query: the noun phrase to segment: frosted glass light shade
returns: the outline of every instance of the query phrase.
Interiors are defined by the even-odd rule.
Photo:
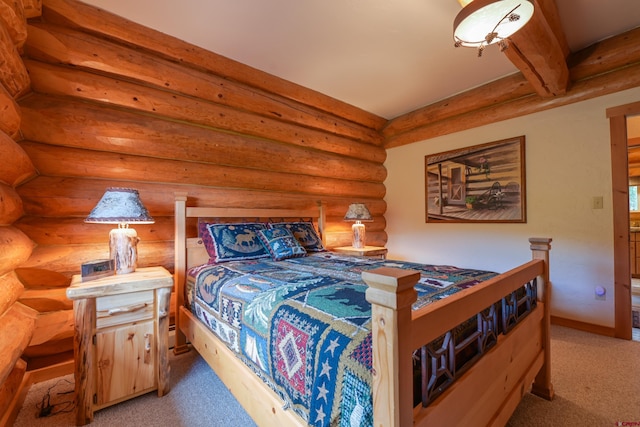
[[[473,47],[480,48],[504,40],[522,28],[531,18],[534,12],[534,4],[528,0],[474,0],[463,8],[454,19],[454,39],[456,46]]]

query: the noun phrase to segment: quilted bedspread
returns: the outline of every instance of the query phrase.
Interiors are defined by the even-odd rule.
[[[419,298],[414,308],[447,296],[494,276],[491,272],[377,259],[344,256],[327,252],[281,261],[262,259],[206,265],[192,269],[188,275],[186,299],[193,313],[215,333],[258,375],[282,397],[283,401],[312,426],[371,426],[372,422],[371,368],[372,364],[371,315],[370,305],[365,299],[366,284],[361,280],[361,272],[384,266],[418,270],[422,276],[416,288]]]

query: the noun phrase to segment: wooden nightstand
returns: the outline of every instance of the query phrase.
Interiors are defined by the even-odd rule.
[[[386,259],[387,249],[383,247],[371,246],[366,246],[363,248],[355,248],[351,246],[347,246],[343,247],[336,247],[329,250],[347,255],[363,256],[370,257],[374,257],[384,259]]]
[[[82,283],[80,274],[73,276],[71,284],[66,292],[69,299],[73,300],[75,322],[74,329],[76,424],[83,425],[91,422],[95,411],[156,389],[160,397],[169,392],[168,337],[170,298],[173,282],[172,275],[162,267],[138,268],[134,273],[110,276]]]

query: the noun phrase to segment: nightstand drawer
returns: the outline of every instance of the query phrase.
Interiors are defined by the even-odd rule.
[[[155,294],[153,290],[142,291],[101,297],[96,299],[96,328],[98,329],[150,319],[154,317],[154,296]]]

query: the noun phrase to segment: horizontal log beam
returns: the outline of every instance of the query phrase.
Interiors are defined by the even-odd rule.
[[[382,148],[370,150],[371,146],[349,140],[330,139],[303,141],[304,145],[282,143],[223,132],[214,129],[126,112],[106,107],[39,95],[35,95],[22,102],[22,131],[24,139],[51,144],[117,153],[148,156],[191,162],[195,161],[217,165],[270,170],[280,172],[348,179],[383,182],[386,177],[386,170],[382,164],[387,155]],[[149,145],[153,145],[153,152],[149,153]]]
[[[101,245],[75,245],[53,246],[39,246],[35,248],[30,258],[21,266],[26,269],[37,269],[52,270],[69,278],[75,274],[80,274],[80,267],[82,263],[99,259],[104,259],[109,257],[108,241]],[[141,242],[138,246],[138,268],[153,266],[163,266],[173,272],[174,260],[174,242]]]
[[[11,225],[22,216],[24,212],[21,198],[17,193],[14,188],[6,184],[0,182],[0,205],[0,226]]]
[[[31,308],[41,313],[56,312],[63,310],[73,310],[73,303],[66,297],[66,288],[55,288],[53,289],[29,289],[24,291],[18,300],[22,304]],[[33,338],[30,345],[35,345]],[[38,326],[42,323],[39,319]],[[43,340],[38,343],[44,342]]]
[[[42,217],[38,216],[25,216],[12,225],[23,232],[39,245],[89,244],[109,242],[109,231],[115,226],[107,224],[84,224],[84,217],[63,218],[55,216]],[[174,237],[174,217],[158,216],[152,211],[150,211],[156,223],[150,224],[131,225],[136,231],[141,242],[156,241],[172,241]],[[96,204],[99,199],[95,199],[92,203]]]
[[[578,66],[574,60],[569,60],[570,71],[573,81],[570,90],[564,95],[551,98],[542,98],[532,92],[528,95],[523,95],[521,90],[508,99],[502,99],[502,103],[492,103],[485,97],[476,97],[477,89],[466,92],[448,100],[444,100],[437,104],[441,106],[452,100],[461,103],[467,102],[475,107],[461,114],[457,110],[439,116],[437,121],[426,119],[436,107],[428,106],[411,113],[412,117],[422,117],[424,121],[414,120],[411,127],[403,126],[406,119],[402,116],[391,121],[385,130],[385,148],[396,147],[496,122],[526,115],[639,86],[640,54],[640,29],[635,29],[584,49],[573,57],[581,57],[580,63],[585,64],[580,79],[575,79],[574,70]],[[498,94],[508,94],[512,89],[513,83],[509,76],[491,84],[491,90]],[[615,58],[609,56],[610,62],[601,62],[597,55],[604,53],[597,47],[606,42],[607,47],[617,52]],[[622,46],[629,47],[628,51],[622,52]],[[620,66],[621,62],[627,65]]]
[[[190,206],[216,206],[228,208],[263,208],[308,210],[316,207],[318,202],[322,202],[327,216],[344,216],[349,204],[353,202],[353,198],[336,196],[316,197],[300,194],[278,193],[235,188],[231,189],[184,184],[171,184],[136,182],[135,187],[148,210],[155,216],[172,216],[174,212],[174,192],[188,192]],[[62,217],[77,217],[84,218],[93,208],[108,187],[132,187],[132,182],[120,180],[102,180],[87,178],[73,178],[41,176],[20,186],[17,190],[22,198],[26,215]],[[383,199],[363,199],[373,216],[382,216],[386,210],[386,204]]]
[[[640,62],[640,27],[625,33],[600,41],[588,47],[570,55],[568,61],[572,81],[579,81],[626,67]]]
[[[346,233],[351,233],[353,222],[343,220],[344,215],[338,217],[328,216],[326,218],[326,222],[325,231],[331,233],[343,232]],[[374,221],[366,223],[366,233],[373,232],[384,231],[386,227],[386,219],[382,216],[377,216],[372,214],[373,220]]]
[[[24,286],[18,279],[15,273],[13,271],[0,276],[0,315],[4,314],[18,299],[24,291]]]
[[[71,65],[100,73],[107,73],[125,80],[140,82],[170,91],[179,93],[245,111],[250,111],[261,116],[320,130],[333,134],[357,139],[370,144],[381,145],[383,140],[376,130],[360,127],[339,117],[315,109],[311,107],[222,78],[213,74],[187,67],[182,63],[174,63],[134,48],[112,43],[101,38],[65,28],[35,23],[28,27],[29,37],[25,46],[25,52],[28,57],[46,62]]]
[[[0,0],[0,26],[4,26],[12,40],[18,52],[21,52],[24,44],[27,38],[27,34],[26,19],[24,15],[24,10],[21,1]]]
[[[13,425],[17,417],[22,404],[27,393],[27,390],[22,389],[23,381],[26,372],[27,364],[23,359],[19,359],[16,363],[4,382],[0,386],[0,415],[0,425],[7,426]]]
[[[18,138],[18,134],[20,127],[21,115],[19,106],[11,94],[6,90],[4,86],[0,84],[0,133],[5,133],[11,138]]]
[[[0,275],[3,275],[19,267],[29,258],[34,247],[34,243],[29,238],[29,237],[19,230],[10,226],[2,226],[0,229]]]
[[[0,329],[0,385],[4,382],[23,353],[32,337],[34,331],[37,312],[19,303],[14,303],[9,310],[0,316],[0,322],[3,326]]]
[[[422,126],[445,120],[486,108],[492,108],[514,99],[529,96],[535,93],[533,89],[521,73],[517,73],[478,87],[403,115],[389,121],[383,131],[388,143],[389,139],[396,138],[402,134],[408,133]]]
[[[74,337],[74,323],[73,304],[71,303],[71,308],[47,312],[41,312],[36,319],[36,327],[32,338],[28,346],[38,346],[49,341],[55,342]]]
[[[216,139],[228,140],[231,144],[235,140],[247,143],[264,144],[268,142],[262,139],[285,142],[293,145],[308,153],[308,149],[320,150],[369,161],[382,162],[386,159],[386,152],[380,147],[373,148],[371,144],[290,123],[239,110],[204,100],[177,94],[172,92],[65,67],[57,66],[27,59],[25,62],[32,80],[32,87],[34,91],[45,94],[69,96],[85,100],[109,104],[114,107],[123,107],[136,110],[157,117],[150,122],[158,122],[157,116],[173,119],[174,134],[179,126],[174,121],[191,123],[208,129],[201,129],[201,133],[214,130],[232,131],[234,135],[228,133],[220,134]],[[44,102],[42,97],[37,100],[30,100],[30,104],[39,107]],[[136,116],[137,121],[141,126],[146,123]],[[165,124],[157,127],[164,129],[169,126]],[[105,123],[101,128],[106,128],[110,123]],[[248,136],[235,135],[237,132]],[[150,124],[146,124],[147,128],[153,128]],[[99,107],[89,107],[95,110]],[[134,129],[124,129],[130,132]]]
[[[70,278],[67,277],[57,272],[51,270],[32,268],[17,268],[14,272],[26,289],[33,289],[37,290],[48,289],[65,288],[70,285]]]
[[[352,242],[352,236],[351,232],[329,232],[326,236],[326,244],[327,248],[330,248],[346,246],[351,246]],[[387,240],[387,234],[384,232],[372,232],[366,231],[366,245],[371,246],[376,246],[385,247]]]
[[[387,148],[399,146],[493,123],[559,107],[640,86],[640,63],[625,68],[574,83],[570,91],[566,95],[553,98],[542,98],[534,95],[514,100],[492,108],[488,108],[467,114],[451,118],[417,128],[410,132],[387,139]]]
[[[89,170],[93,178],[114,179],[125,176],[130,180],[144,182],[185,183],[204,185],[214,184],[219,187],[242,188],[258,190],[290,192],[316,196],[335,195],[348,196],[356,198],[382,198],[385,193],[384,183],[369,182],[318,177],[218,165],[214,167],[206,163],[191,162],[186,169],[184,162],[85,150],[72,148],[57,147],[22,140],[21,146],[28,154],[41,174],[54,176],[77,177],[84,177]]]
[[[62,338],[58,340],[51,340],[41,344],[27,347],[22,355],[27,361],[29,369],[33,364],[34,359],[42,363],[42,359],[46,359],[50,363],[56,363],[60,362],[59,358],[53,356],[64,354],[70,352],[73,354],[73,337],[69,337],[65,338]]]
[[[12,225],[26,234],[39,245],[91,244],[102,244],[108,241],[108,232],[113,227],[105,224],[84,224],[83,218],[68,218],[27,216]],[[155,223],[148,225],[133,225],[141,242],[164,241],[174,241],[174,217],[159,217],[154,215]],[[325,233],[341,232],[351,233],[351,222],[344,222],[343,215],[339,217],[326,217]],[[366,231],[384,231],[386,224],[384,217],[373,215],[373,222],[366,224]]]
[[[309,89],[211,52],[160,32],[148,28],[95,7],[69,0],[48,0],[43,13],[46,21],[67,26],[129,45],[134,45],[169,60],[213,73],[227,79],[239,82],[259,89],[333,114],[370,129],[380,129],[387,120],[343,102]]]
[[[0,130],[0,156],[5,159],[11,159],[11,161],[5,162],[0,170],[0,182],[3,182],[10,186],[14,187],[35,176],[37,173],[32,162],[22,148],[9,136]]]
[[[17,98],[27,93],[29,89],[30,80],[24,64],[18,50],[14,44],[10,34],[4,26],[0,24],[0,64],[3,64],[0,68],[0,83],[13,98]]]

